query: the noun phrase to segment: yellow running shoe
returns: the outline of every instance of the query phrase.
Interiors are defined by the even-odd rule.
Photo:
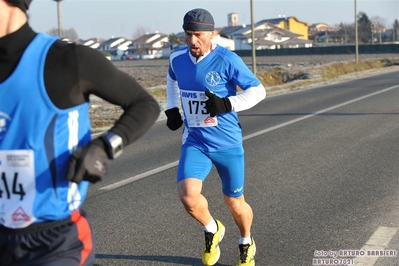
[[[251,245],[247,244],[241,244],[239,245],[238,254],[239,256],[237,266],[254,266],[255,264],[255,259],[256,247],[254,239],[252,237],[252,243]]]
[[[218,229],[216,233],[214,235],[213,233],[205,232],[205,244],[204,248],[202,252],[202,261],[204,265],[215,265],[218,260],[220,256],[220,251],[219,244],[222,240],[224,236],[225,231],[225,227],[223,225],[220,221],[215,219]]]

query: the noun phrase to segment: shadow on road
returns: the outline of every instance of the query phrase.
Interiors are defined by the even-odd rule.
[[[171,263],[181,265],[191,265],[196,266],[194,265],[202,266],[202,260],[198,258],[193,258],[178,256],[168,256],[150,255],[146,256],[126,255],[104,254],[96,254],[94,258],[99,259],[105,260],[103,259],[118,260],[132,260],[137,261],[137,265],[143,265],[144,261],[153,262],[160,262]],[[229,266],[231,265],[218,263],[214,265],[217,266]],[[102,264],[97,263],[93,265],[96,266],[102,266]]]

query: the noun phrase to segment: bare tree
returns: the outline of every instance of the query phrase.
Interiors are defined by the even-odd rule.
[[[399,41],[399,23],[397,19],[394,22],[392,32],[393,33],[392,36],[392,41],[395,42]]]
[[[335,26],[338,30],[336,33],[337,34],[336,38],[343,44],[352,43],[354,42],[354,25],[349,23],[342,23],[342,21],[339,25]]]
[[[374,43],[374,40],[378,38],[380,45],[382,42],[382,33],[386,31],[386,19],[378,16],[375,16],[371,18],[370,19],[372,27],[372,43]]]
[[[48,34],[52,36],[58,36],[62,38],[66,38],[70,40],[70,41],[77,42],[79,39],[77,34],[74,28],[67,29],[63,29],[62,32],[62,36],[59,36],[58,28],[54,28],[54,27],[47,31],[47,35]]]
[[[174,44],[180,44],[182,43],[178,36],[175,34],[173,33],[169,35],[169,37],[168,35],[169,43]]]
[[[145,27],[141,26],[138,26],[135,31],[133,35],[133,39],[137,39],[149,33],[149,29]]]
[[[357,16],[358,24],[358,38],[361,43],[370,43],[372,39],[372,26],[371,28],[372,23],[368,17],[364,12],[360,12]],[[344,44],[347,43],[355,43],[356,39],[355,32],[355,23],[345,23],[341,22],[339,25],[335,26],[338,30],[335,34],[335,38]],[[381,22],[382,24],[382,19]]]
[[[47,31],[47,35],[48,34],[52,36],[58,36],[59,35],[58,32],[58,28],[53,28],[55,27],[51,28],[51,29]]]
[[[137,27],[135,32],[133,35],[133,43],[134,49],[133,53],[134,53],[140,56],[140,59],[144,54],[148,53],[146,51],[146,46],[145,39],[146,41],[145,35],[149,34],[149,32],[147,28],[140,26],[141,27]]]

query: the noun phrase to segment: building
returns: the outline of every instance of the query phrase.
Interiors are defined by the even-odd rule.
[[[315,24],[311,24],[308,28],[308,33],[310,37],[317,44],[324,43],[339,43],[340,41],[338,37],[337,39],[337,34],[338,30],[339,29],[331,27],[327,24],[323,23],[313,23]]]
[[[296,18],[296,17],[293,16],[289,17],[282,17],[262,20],[254,24],[256,29],[259,25],[263,25],[264,23],[268,23],[276,26],[279,28],[284,29],[296,34],[300,35],[300,39],[307,40],[308,40],[308,28],[309,24],[301,21]]]
[[[308,36],[307,31],[307,24],[303,22],[299,22],[296,18],[291,17],[289,18],[284,18],[265,20],[255,23],[254,27],[255,35],[255,46],[257,50],[264,49],[294,48],[305,47],[313,47],[313,41],[307,39]],[[221,29],[220,34],[222,36],[234,40],[234,44],[235,50],[247,50],[252,49],[252,27],[244,24],[240,26],[229,26]],[[293,28],[296,32],[286,29],[288,28]]]
[[[114,60],[120,60],[124,58],[128,53],[128,49],[129,45],[133,42],[130,40],[128,40],[122,37],[114,37],[100,44],[97,49],[105,53],[109,53],[111,55],[111,59]]]
[[[168,35],[162,33],[156,32],[157,33],[146,34],[132,41],[132,43],[129,47],[129,54],[133,54],[134,58],[147,59],[154,59],[163,57],[163,47],[168,44],[169,44],[169,40]]]
[[[234,26],[238,26],[238,14],[234,13],[230,13],[229,15],[228,13],[228,26],[230,27]]]
[[[134,59],[146,59],[165,58],[169,57],[172,51],[186,45],[184,40],[185,36],[184,32],[180,32],[174,35],[173,39],[177,38],[177,43],[170,43],[168,35],[157,32],[156,33],[146,34],[134,40],[128,40],[122,37],[109,39],[98,46],[99,50],[110,53],[113,60]],[[254,24],[255,38],[255,46],[257,50],[266,49],[271,49],[309,47],[313,47],[313,40],[309,40],[308,24],[299,20],[294,17],[280,17],[278,18],[262,20]],[[232,51],[239,50],[247,50],[252,49],[252,26],[244,24],[240,26],[237,13],[230,13],[227,17],[228,27],[215,28],[214,42]],[[89,41],[86,45],[90,45]]]
[[[80,40],[79,43],[85,46],[87,46],[94,49],[100,48],[99,47],[101,44],[98,39],[94,38],[86,40]]]

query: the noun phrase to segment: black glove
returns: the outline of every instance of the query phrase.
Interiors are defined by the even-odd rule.
[[[167,122],[166,124],[169,129],[173,131],[177,130],[178,129],[182,126],[183,123],[181,115],[178,108],[176,107],[174,108],[172,108],[165,111],[165,113],[167,117]]]
[[[80,147],[71,155],[69,164],[68,171],[66,178],[71,181],[77,183],[81,182],[82,180],[86,180],[92,183],[95,183],[101,180],[107,172],[107,164],[109,160],[104,148],[104,142],[98,138],[88,143],[84,146]]]
[[[229,112],[232,110],[232,106],[230,100],[227,98],[221,98],[217,96],[208,90],[205,93],[208,98],[208,99],[205,104],[207,105],[205,107],[212,118],[213,117],[222,113]]]

